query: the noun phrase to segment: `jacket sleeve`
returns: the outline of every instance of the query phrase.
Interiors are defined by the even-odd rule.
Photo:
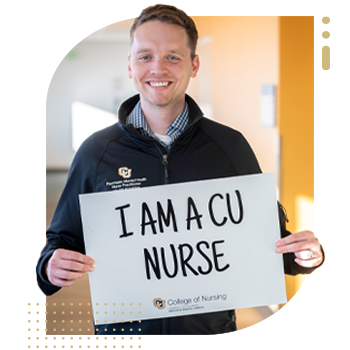
[[[294,261],[295,257],[295,253],[285,253],[284,255],[283,253],[284,266],[285,274],[292,275],[294,276],[300,274],[309,274],[322,265],[322,264],[316,267],[310,268],[303,267],[298,264]],[[278,204],[279,218],[281,233],[281,238],[283,238],[292,234],[286,228],[286,222],[288,222],[285,209],[284,208],[279,202]],[[324,257],[324,253],[322,247],[321,248]]]
[[[79,252],[85,255],[85,248],[83,236],[78,194],[93,192],[96,169],[94,158],[94,153],[90,153],[94,144],[93,139],[81,146],[76,155],[72,163],[68,176],[66,184],[59,201],[49,228],[46,233],[47,241],[45,246],[42,251],[36,268],[38,285],[45,295],[52,295],[61,288],[51,284],[48,280],[45,271],[45,265],[56,249],[62,248]]]

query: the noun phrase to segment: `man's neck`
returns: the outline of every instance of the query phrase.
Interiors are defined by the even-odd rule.
[[[148,103],[142,103],[141,99],[141,108],[150,129],[153,132],[160,135],[165,135],[168,128],[174,121],[179,115],[185,106],[185,98],[182,103],[178,103],[177,105],[167,106],[155,106]]]

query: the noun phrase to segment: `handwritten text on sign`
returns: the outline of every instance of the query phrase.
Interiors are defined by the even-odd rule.
[[[274,180],[273,174],[266,174],[152,187],[122,191],[113,191],[80,196],[86,253],[96,259],[95,271],[89,274],[91,292],[94,305],[94,313],[105,314],[102,318],[95,317],[96,324],[111,323],[139,319],[166,317],[280,303],[286,302],[282,257],[274,253],[274,242],[280,238]],[[112,305],[142,304],[141,314],[126,317]]]

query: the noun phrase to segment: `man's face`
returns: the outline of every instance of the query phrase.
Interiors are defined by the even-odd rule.
[[[133,79],[134,84],[137,90],[140,94],[141,104],[142,107],[165,107],[176,108],[184,104],[185,92],[188,86],[190,78],[196,76],[199,66],[198,55],[191,61],[191,53],[188,44],[188,38],[185,29],[177,25],[163,23],[158,21],[151,21],[143,24],[136,29],[131,47],[128,69],[129,77]]]

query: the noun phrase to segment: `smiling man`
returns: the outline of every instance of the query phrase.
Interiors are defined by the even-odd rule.
[[[168,128],[184,108],[185,104],[185,93],[189,83],[190,79],[196,77],[199,67],[199,60],[197,55],[193,55],[188,43],[189,39],[185,29],[176,24],[170,24],[152,20],[141,25],[135,29],[136,25],[134,24],[132,31],[131,53],[129,57],[129,77],[133,79],[134,84],[140,95],[140,105],[149,126],[152,131],[161,135],[165,135]]]
[[[156,5],[145,9],[134,22],[130,32],[131,38],[130,55],[128,59],[128,74],[140,94],[130,98],[120,106],[118,123],[93,135],[85,141],[78,151],[72,164],[66,185],[47,233],[47,243],[41,254],[37,267],[38,284],[46,295],[51,295],[63,287],[68,287],[88,271],[93,271],[94,260],[85,253],[78,198],[78,194],[114,190],[110,185],[123,179],[138,178],[144,180],[137,186],[142,187],[260,173],[260,167],[252,150],[243,136],[236,131],[205,118],[199,107],[186,93],[190,79],[196,77],[199,69],[199,59],[196,53],[198,34],[194,21],[181,10],[167,5]],[[236,331],[235,310],[219,312],[142,321],[141,331],[133,330],[138,334],[212,334]],[[284,267],[287,274],[309,273],[322,264],[324,257],[322,248],[312,232],[308,231],[298,232],[292,235],[286,230],[284,210],[279,206],[281,233],[282,239],[276,242],[276,253],[284,254]],[[109,324],[99,327],[98,334],[125,334],[123,324]]]
[[[136,19],[130,31],[131,37],[131,44],[128,69],[129,77],[133,79],[134,84],[140,95],[140,104],[142,108],[142,112],[146,119],[149,128],[161,141],[170,143],[175,139],[166,133],[169,127],[185,108],[185,93],[191,78],[196,77],[199,67],[199,59],[195,53],[198,37],[198,33],[193,21],[182,12],[172,13],[170,7],[160,6],[151,10],[146,9],[140,17]],[[164,16],[162,21],[157,20],[157,15]]]

